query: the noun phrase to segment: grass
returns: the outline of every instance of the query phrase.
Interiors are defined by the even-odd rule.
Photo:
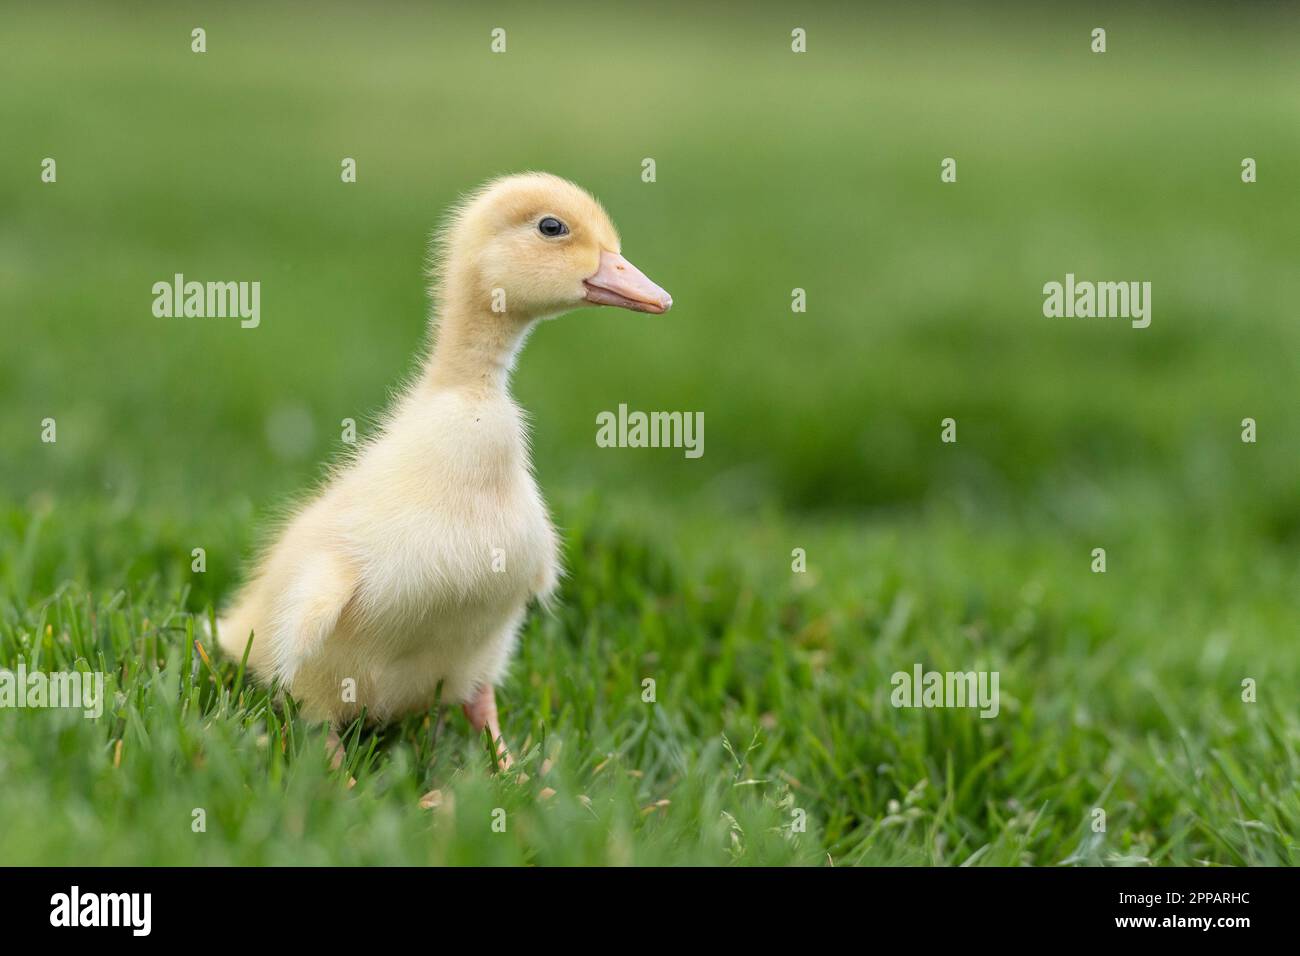
[[[1300,280],[1290,256],[1300,196],[1287,178],[1300,150],[1297,44],[1268,11],[1108,12],[1110,53],[1087,53],[1091,19],[1034,9],[920,18],[827,5],[806,12],[809,54],[788,53],[789,11],[761,5],[742,21],[696,11],[618,21],[577,4],[392,10],[372,18],[340,5],[307,22],[282,11],[231,4],[134,15],[100,5],[10,12],[0,57],[0,313],[6,317],[0,386],[0,667],[104,670],[111,684],[104,717],[0,707],[0,863],[1256,865],[1299,862],[1300,502],[1295,493]],[[528,778],[490,773],[486,749],[457,715],[349,733],[346,771],[329,771],[321,732],[194,642],[202,622],[231,592],[266,519],[338,453],[338,421],[372,422],[424,335],[422,260],[426,235],[455,194],[496,173],[535,166],[568,175],[600,194],[622,229],[625,249],[678,303],[662,321],[586,311],[538,330],[523,355],[514,386],[533,416],[538,476],[564,532],[568,575],[553,613],[534,612],[501,699],[505,732]],[[1152,328],[1041,317],[1041,286],[1065,275],[1153,281]],[[263,325],[152,318],[150,285],[173,274],[263,282]],[[705,411],[705,455],[596,448],[595,413],[618,406]],[[913,667],[1000,673],[1001,713],[893,708],[890,675]],[[487,30],[505,24],[511,52],[491,59]],[[958,157],[958,184],[938,184],[939,158]],[[338,183],[340,157],[358,157],[358,184]],[[189,29],[207,26],[209,53],[189,53]],[[43,156],[58,158],[58,184],[38,182]],[[958,419],[958,444],[938,442],[940,419]],[[1237,178],[1245,155],[1260,160],[1258,184]],[[808,289],[809,312],[790,313],[791,288]],[[1258,444],[1238,440],[1245,416],[1259,421]],[[44,417],[58,420],[58,443],[39,442]],[[658,182],[640,182],[643,157],[657,158]],[[1107,548],[1107,573],[1090,572],[1094,547]],[[792,573],[792,549],[806,549],[807,573]]]
[[[503,699],[505,727],[529,779],[490,774],[486,750],[458,717],[447,721],[435,746],[429,718],[349,737],[348,768],[356,788],[326,767],[322,733],[241,681],[237,662],[206,660],[195,646],[192,577],[178,569],[160,579],[138,554],[184,554],[177,530],[151,518],[99,537],[94,514],[10,515],[3,550],[25,556],[6,581],[11,590],[65,560],[71,542],[98,541],[87,560],[141,566],[140,581],[120,590],[90,591],[72,582],[27,596],[19,620],[5,620],[0,654],[49,669],[88,667],[113,674],[108,715],[98,723],[56,711],[2,711],[6,780],[0,838],[7,860],[137,863],[789,863],[1018,864],[1022,863],[1293,864],[1299,811],[1293,662],[1277,661],[1275,635],[1293,620],[1294,563],[1257,565],[1248,603],[1224,608],[1223,594],[1239,587],[1232,569],[1188,540],[1178,567],[1153,575],[1091,572],[1076,543],[1014,533],[979,520],[943,513],[866,531],[772,525],[738,535],[734,526],[696,522],[689,549],[589,503],[574,502],[567,536],[571,575],[556,613],[532,617]],[[1000,672],[1002,713],[990,721],[966,711],[897,709],[889,705],[889,675],[915,662],[940,670],[990,669]],[[441,810],[420,810],[417,798],[434,785],[447,795]],[[807,574],[790,574],[790,545],[808,551]],[[34,807],[55,808],[57,825],[31,826]],[[1241,702],[1241,677],[1258,681],[1258,703]],[[190,832],[194,809],[206,811],[207,833]],[[214,545],[236,549],[244,542],[214,531]],[[505,833],[490,829],[494,809],[506,810]],[[1097,807],[1106,811],[1106,833],[1090,829]],[[806,833],[791,832],[797,807],[806,813]],[[643,700],[644,679],[655,680],[655,702]]]

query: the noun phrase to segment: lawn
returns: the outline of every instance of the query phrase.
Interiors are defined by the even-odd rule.
[[[1300,216],[1300,44],[1279,6],[1084,14],[1028,7],[921,14],[758,4],[744,19],[684,6],[617,14],[595,4],[326,8],[310,15],[249,4],[165,5],[144,15],[106,5],[7,10],[0,63],[0,667],[107,673],[105,714],[0,706],[0,864],[1294,864],[1300,861],[1300,426],[1295,223]],[[346,768],[329,769],[322,732],[205,645],[203,622],[231,596],[265,527],[342,453],[342,420],[367,433],[425,342],[427,237],[450,201],[487,177],[533,167],[571,177],[600,197],[620,227],[625,254],[674,294],[666,317],[586,309],[536,330],[516,369],[513,391],[531,415],[537,476],[564,537],[567,574],[554,609],[533,611],[499,701],[519,772],[498,775],[458,712],[349,732]],[[620,406],[705,413],[705,454],[597,446],[596,414]],[[153,316],[151,285],[174,276],[262,282],[262,322]],[[1152,282],[1152,323],[1044,317],[1042,287],[1065,277]],[[926,670],[998,672],[999,713],[893,707],[891,674]],[[1108,52],[1090,53],[1089,32],[1107,27]],[[808,53],[791,53],[792,28],[807,29]],[[492,28],[507,29],[507,53],[489,51]],[[957,158],[957,182],[940,182],[942,158]],[[340,182],[342,158],[357,159],[357,182]],[[207,53],[190,52],[193,27],[207,30]],[[1258,161],[1258,182],[1241,182],[1242,158]],[[57,160],[57,182],[41,182],[43,158]]]

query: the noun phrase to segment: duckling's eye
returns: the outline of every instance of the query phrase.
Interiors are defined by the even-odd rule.
[[[556,218],[548,216],[541,219],[538,225],[539,232],[544,236],[549,237],[557,237],[565,235],[569,232],[568,228],[563,222]]]

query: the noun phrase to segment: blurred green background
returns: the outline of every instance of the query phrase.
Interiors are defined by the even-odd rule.
[[[1300,48],[1294,9],[1283,5],[878,9],[830,4],[722,9],[538,3],[467,6],[84,5],[7,7],[0,39],[0,492],[5,509],[5,623],[12,637],[33,626],[28,609],[68,585],[111,589],[153,579],[195,612],[228,596],[259,525],[339,454],[340,419],[354,417],[363,435],[424,346],[428,307],[423,272],[429,234],[456,196],[497,174],[541,168],[573,179],[601,198],[621,231],[626,255],[675,296],[664,318],[588,309],[539,328],[522,355],[513,388],[533,418],[536,470],[561,527],[600,527],[608,510],[627,528],[757,588],[788,588],[790,548],[827,535],[806,620],[828,612],[848,662],[897,623],[900,591],[934,588],[944,621],[930,645],[973,667],[952,641],[992,606],[1016,622],[1027,580],[1097,629],[1087,641],[1065,624],[1033,632],[1068,675],[1087,668],[1103,632],[1122,631],[1123,656],[1149,664],[1172,654],[1188,720],[1210,692],[1231,702],[1240,674],[1269,673],[1295,688],[1300,531],[1296,224],[1300,219]],[[150,286],[179,272],[191,279],[261,281],[262,326],[244,331],[234,319],[155,319]],[[705,412],[705,454],[597,448],[595,415],[618,406]],[[1153,322],[1043,318],[1041,286],[1070,272],[1082,279],[1151,281]],[[879,793],[830,819],[828,841],[885,814]],[[1295,736],[1252,752],[1294,785]],[[1086,574],[1091,547],[1109,547],[1113,593]],[[188,548],[210,541],[208,575],[189,575]],[[775,613],[766,636],[807,632]],[[1089,52],[1092,27],[1108,29],[1108,53]],[[944,417],[958,420],[958,444],[938,441]],[[340,183],[341,158],[357,159],[358,183]],[[958,182],[940,184],[942,158],[958,159]],[[489,31],[507,29],[508,53],[490,53]],[[40,182],[42,158],[57,159],[58,184]],[[1258,421],[1259,443],[1240,442],[1242,418]],[[43,418],[57,419],[58,444],[40,443]],[[1258,160],[1259,182],[1241,183],[1242,158]],[[1101,669],[1119,708],[1126,679]],[[793,27],[807,29],[808,53],[790,52]],[[909,666],[918,652],[903,648],[880,667]],[[189,51],[194,26],[207,29],[207,53]],[[807,290],[807,313],[790,312],[792,288]],[[657,161],[657,182],[641,182],[644,157]],[[1130,730],[1155,726],[1138,703]],[[36,535],[40,515],[60,533]],[[1061,695],[1060,683],[1022,694]]]
[[[1193,522],[1214,518],[1227,500],[1263,533],[1293,539],[1300,531],[1296,478],[1300,273],[1294,266],[1300,196],[1292,175],[1300,141],[1297,42],[1283,8],[1153,10],[1146,16],[1005,9],[902,15],[826,6],[799,15],[775,5],[732,18],[687,6],[656,13],[592,3],[463,10],[447,7],[304,11],[235,5],[10,10],[5,32],[0,302],[5,318],[3,487],[19,501],[37,489],[198,508],[242,494],[257,503],[302,485],[337,448],[340,418],[374,415],[421,348],[428,314],[422,271],[427,237],[453,198],[493,175],[538,167],[575,179],[607,203],[631,258],[675,294],[676,309],[661,321],[591,310],[539,329],[520,362],[515,391],[534,415],[538,469],[545,486],[706,497],[739,507],[875,510],[956,494],[980,505],[1034,497],[1048,507],[1082,488],[1108,502],[1122,477],[1153,480],[1162,499]],[[707,424],[705,458],[595,447],[595,414],[625,401],[633,408],[703,410]],[[1155,320],[1142,332],[1118,322],[1043,318],[1041,285],[1070,271],[1082,278],[1151,280]],[[178,271],[191,278],[261,280],[263,326],[243,331],[233,321],[153,318],[151,284]],[[1087,41],[1094,20],[1109,25],[1110,51],[1094,56]],[[1260,422],[1261,443],[1244,449],[1236,438],[1243,416]],[[57,448],[36,443],[44,416],[59,420]],[[940,418],[959,420],[957,447],[937,442]],[[809,30],[809,53],[789,52],[793,23]],[[507,27],[508,53],[489,53],[489,30]],[[189,30],[203,23],[209,52],[190,53]],[[1241,184],[1242,157],[1259,160],[1260,182]],[[958,159],[958,183],[939,183],[939,161]],[[42,157],[58,160],[58,184],[39,182]],[[359,182],[339,182],[343,156],[358,159]],[[807,289],[808,313],[791,314],[791,288]],[[291,434],[279,451],[267,433],[273,419]],[[657,160],[658,182],[640,181],[642,158]]]

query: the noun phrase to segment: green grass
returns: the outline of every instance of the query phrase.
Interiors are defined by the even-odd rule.
[[[232,4],[134,13],[97,6],[8,11],[0,49],[0,317],[0,665],[108,672],[111,700],[99,722],[55,710],[0,710],[0,863],[1297,864],[1300,826],[1300,497],[1296,493],[1300,275],[1293,267],[1300,139],[1300,49],[1271,9],[1104,12],[1111,52],[1086,52],[1093,16],[1031,9],[918,17],[826,5],[798,15],[773,4],[734,20],[688,8],[657,16],[576,4],[391,10],[372,16],[341,5],[312,16]],[[628,256],[675,295],[662,320],[587,310],[539,329],[522,357],[514,389],[533,417],[538,476],[564,533],[568,575],[553,613],[533,613],[501,699],[504,729],[528,778],[497,774],[458,714],[349,735],[347,771],[328,770],[322,733],[193,643],[211,609],[229,597],[267,519],[339,452],[338,421],[372,422],[423,340],[423,243],[448,201],[492,174],[544,167],[591,187],[615,215]],[[263,327],[152,317],[150,285],[173,274],[263,282]],[[1153,326],[1043,319],[1040,287],[1065,275],[1153,282]],[[618,406],[705,412],[705,455],[596,448],[595,413]],[[892,708],[890,674],[913,667],[1000,673],[1001,714]],[[487,53],[488,30],[508,27],[510,53]],[[939,159],[958,157],[958,184],[938,184]],[[809,54],[789,54],[791,26],[809,29]],[[188,53],[192,26],[207,26],[209,53]],[[359,183],[338,183],[341,157],[358,158]],[[1259,159],[1259,183],[1238,181],[1242,156]],[[939,443],[939,420],[957,418],[959,443]],[[58,159],[58,184],[38,182],[42,157]],[[1238,440],[1245,416],[1260,422],[1257,445]],[[809,312],[789,312],[793,287],[808,289]],[[1107,548],[1107,574],[1089,572],[1092,548]],[[657,158],[658,183],[639,181],[644,156]],[[39,441],[43,418],[58,420],[58,443]],[[791,573],[791,549],[807,549],[808,572]],[[431,787],[445,794],[438,811],[417,805]],[[192,548],[206,549],[207,572],[190,572]]]
[[[7,611],[0,653],[51,669],[87,667],[112,674],[110,712],[97,723],[63,711],[0,711],[7,785],[0,797],[0,841],[8,861],[336,863],[944,863],[1296,863],[1299,814],[1295,658],[1278,659],[1277,635],[1294,624],[1295,562],[1258,562],[1245,600],[1227,600],[1242,587],[1230,564],[1186,539],[1176,560],[1129,534],[1113,550],[1170,564],[1092,575],[1080,543],[946,513],[859,530],[774,523],[746,530],[701,519],[683,546],[590,503],[566,507],[569,577],[557,612],[533,616],[502,698],[505,734],[521,753],[528,780],[490,774],[485,747],[456,715],[435,743],[429,719],[350,738],[351,790],[325,766],[323,735],[239,680],[237,662],[204,663],[193,647],[193,581],[176,560],[161,580],[148,556],[181,554],[183,531],[156,515],[105,528],[92,512],[8,517],[3,551],[24,556],[5,581],[23,612]],[[966,711],[893,709],[888,675],[915,662],[940,670],[990,669],[1000,673],[1002,713],[988,721]],[[131,587],[89,591],[73,582],[27,594],[28,581],[67,567],[73,542],[90,549],[76,560],[130,568]],[[452,809],[420,811],[417,797],[432,786],[454,795]],[[213,550],[239,550],[244,534],[212,527]],[[1239,684],[1246,675],[1259,682],[1259,702],[1242,703]],[[807,549],[809,571],[790,573],[790,548]],[[190,833],[193,809],[207,811],[208,833]],[[1093,808],[1106,810],[1107,833],[1091,832]],[[791,833],[795,807],[807,812],[807,832]],[[496,807],[506,809],[506,833],[490,829]],[[655,679],[655,703],[642,701],[644,679]]]

